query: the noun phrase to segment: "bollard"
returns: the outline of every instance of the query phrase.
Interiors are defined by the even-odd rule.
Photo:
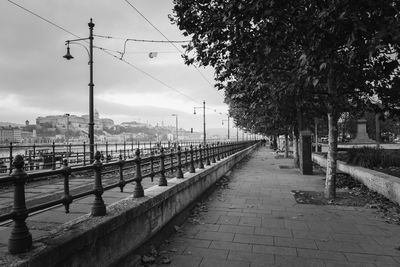
[[[182,147],[178,146],[177,159],[178,157],[178,165],[177,178],[182,179],[180,178],[184,178],[182,170],[181,154],[181,148]]]
[[[167,186],[167,181],[165,175],[165,163],[164,165],[165,156],[163,147],[161,147],[160,153],[161,151],[160,158],[160,173],[159,186]]]
[[[144,190],[141,184],[142,179],[141,174],[141,164],[140,151],[138,147],[135,152],[136,157],[135,158],[136,169],[135,186],[134,191],[133,198],[137,198],[144,197]]]
[[[191,173],[195,173],[194,163],[193,154],[194,153],[193,149],[193,145],[190,145],[190,168],[189,172]]]
[[[202,146],[203,145],[199,144],[199,169],[204,169],[203,159],[202,154]]]
[[[64,191],[63,204],[65,208],[65,212],[68,213],[69,213],[69,207],[73,200],[72,196],[70,195],[69,188],[69,177],[71,173],[71,169],[68,165],[68,161],[69,160],[65,159],[63,161],[63,167],[62,167],[64,179]]]
[[[122,158],[122,154],[121,156],[120,154],[118,163],[119,169],[119,175],[120,177],[119,182],[120,192],[123,192],[124,187],[126,184],[126,183],[123,177],[123,169],[125,162],[126,161]]]
[[[96,159],[95,160],[92,166],[93,166],[95,173],[95,188],[94,186],[95,194],[95,200],[94,200],[91,212],[92,217],[93,216],[102,216],[106,214],[106,207],[102,198],[102,193],[103,195],[104,190],[102,186],[101,174],[102,168],[102,164],[100,160],[101,156],[100,152],[96,151],[94,159]]]
[[[14,190],[14,194],[13,217],[14,225],[9,238],[8,243],[8,248],[9,252],[13,254],[20,253],[27,251],[31,248],[32,244],[32,236],[27,226],[25,221],[28,216],[28,212],[26,207],[25,198],[25,193],[24,186],[27,179],[27,173],[23,170],[24,164],[24,160],[21,155],[17,155],[14,160],[13,165],[14,165],[14,169],[11,175],[13,178]]]

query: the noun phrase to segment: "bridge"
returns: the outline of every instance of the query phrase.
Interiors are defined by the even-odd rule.
[[[65,214],[65,207],[59,206],[36,213],[28,208],[30,215],[26,220],[27,230],[34,237],[30,247],[22,245],[20,252],[10,251],[10,231],[14,225],[3,226],[0,235],[2,265],[26,266],[132,266],[144,259],[147,264],[177,266],[398,266],[400,262],[397,237],[400,233],[400,228],[396,225],[388,224],[370,209],[359,207],[302,204],[296,201],[292,194],[297,191],[323,191],[322,174],[302,175],[293,166],[293,162],[254,142],[237,143],[233,143],[200,149],[190,149],[187,161],[178,151],[169,153],[174,156],[172,164],[166,167],[166,162],[161,155],[153,156],[159,160],[152,172],[143,171],[146,160],[139,155],[133,160],[135,165],[133,179],[135,184],[127,183],[122,193],[119,187],[108,188],[112,183],[103,186],[104,193],[98,195],[102,190],[93,190],[88,197],[74,198],[80,194],[70,193],[73,199],[69,212]],[[151,172],[159,179],[171,169],[176,168],[178,172],[170,175],[166,186],[151,185]],[[171,228],[175,233],[158,243],[158,249],[148,245],[147,241],[163,233],[169,233]],[[195,217],[190,217],[184,224],[180,215],[187,212],[187,207],[192,207],[195,202]],[[143,180],[143,196],[138,196],[137,176]],[[221,176],[223,183],[215,190],[207,191]],[[107,204],[104,214],[97,214],[103,210],[99,197]],[[29,190],[29,183],[26,187],[27,201],[34,190]],[[183,178],[176,177],[181,167]],[[61,182],[53,187],[64,188]],[[96,179],[100,173],[95,168]],[[118,171],[113,178],[119,179]]]

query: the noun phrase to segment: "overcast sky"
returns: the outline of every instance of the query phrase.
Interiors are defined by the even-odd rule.
[[[0,1],[0,121],[23,123],[28,119],[33,125],[37,116],[56,115],[68,113],[78,115],[88,114],[89,76],[88,55],[84,48],[76,44],[70,46],[74,59],[69,61],[62,57],[66,52],[65,41],[76,37],[42,20],[8,1]],[[202,106],[202,100],[206,101],[207,128],[225,128],[222,123],[226,118],[227,108],[223,101],[223,93],[212,87],[193,66],[186,66],[177,50],[171,44],[161,43],[128,42],[123,59],[159,80],[154,80],[131,66],[109,55],[98,49],[94,49],[94,95],[95,107],[99,112],[101,117],[111,118],[117,123],[134,120],[154,124],[175,125],[175,118],[171,114],[178,113],[179,125],[187,129],[192,127],[198,131],[202,130],[202,110],[198,110],[198,114],[193,116],[193,106]],[[165,40],[163,36],[158,32],[124,0],[24,0],[12,1],[54,23],[68,31],[83,38],[89,35],[88,23],[91,17],[95,23],[94,34],[114,37],[118,39],[108,39],[95,36],[94,46],[122,52],[126,38],[158,40]],[[171,24],[167,15],[172,13],[172,0],[130,0],[131,4],[137,8],[146,18],[171,40],[187,40],[175,25]],[[212,69],[198,68],[210,83],[214,83]],[[149,52],[158,52],[158,56],[150,59]],[[183,95],[172,89],[180,91]]]

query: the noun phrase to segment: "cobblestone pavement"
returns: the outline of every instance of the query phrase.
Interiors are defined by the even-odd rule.
[[[291,190],[323,191],[324,183],[322,175],[301,175],[298,170],[292,167],[292,159],[275,158],[275,154],[266,148],[261,148],[253,154],[249,160],[230,174],[229,184],[213,192],[205,202],[196,219],[190,219],[159,248],[162,257],[172,262],[167,266],[215,266],[219,267],[252,266],[368,266],[400,266],[400,226],[386,223],[370,209],[357,207],[333,206],[320,206],[296,203]]]

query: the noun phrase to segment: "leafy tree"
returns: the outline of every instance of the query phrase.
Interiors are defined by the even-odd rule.
[[[367,1],[363,0],[310,0],[288,1],[260,0],[241,1],[207,0],[199,1],[175,0],[174,16],[173,20],[184,33],[191,36],[192,41],[187,47],[186,64],[212,65],[216,71],[217,88],[226,90],[229,105],[245,114],[243,125],[256,124],[268,116],[273,119],[263,127],[267,132],[276,129],[273,122],[280,122],[287,127],[292,121],[292,115],[297,116],[298,129],[303,129],[303,121],[299,116],[305,114],[312,117],[322,113],[327,113],[329,125],[329,147],[325,194],[327,198],[335,197],[335,184],[338,129],[337,124],[341,112],[365,108],[371,95],[376,95],[383,100],[385,108],[392,109],[399,97],[391,85],[395,82],[393,76],[398,66],[397,57],[399,36],[398,32],[399,26],[397,13],[398,0]],[[293,102],[285,101],[294,98]],[[241,123],[238,115],[237,120]]]

